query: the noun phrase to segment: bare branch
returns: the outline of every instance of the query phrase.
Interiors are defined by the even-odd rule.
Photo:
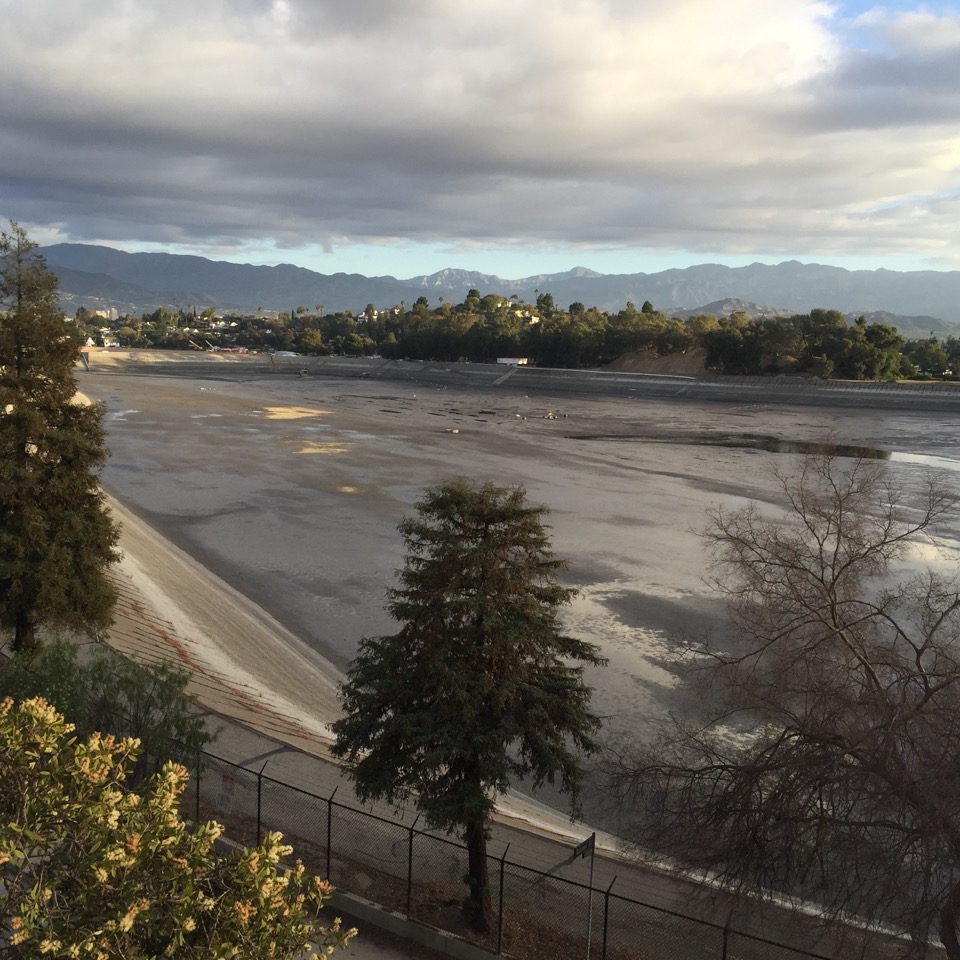
[[[671,719],[656,744],[608,744],[604,766],[609,789],[633,819],[635,843],[663,851],[755,893],[798,895],[820,901],[828,912],[896,923],[923,941],[938,931],[951,959],[960,959],[960,937],[953,926],[960,916],[960,605],[956,576],[926,570],[905,574],[920,542],[939,546],[938,529],[957,515],[958,497],[941,476],[927,476],[920,494],[908,492],[880,463],[819,457],[806,459],[796,475],[777,474],[787,517],[766,516],[755,503],[736,511],[716,509],[703,536],[712,562],[714,588],[727,604],[732,628],[722,644],[704,642],[686,682],[709,694],[698,699],[706,711],[701,721]]]

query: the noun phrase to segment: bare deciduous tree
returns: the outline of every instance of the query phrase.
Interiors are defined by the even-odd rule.
[[[843,468],[835,458],[809,458],[796,476],[777,475],[788,507],[787,519],[769,517],[755,504],[736,511],[716,510],[705,536],[716,565],[713,583],[728,605],[733,627],[724,637],[689,648],[689,682],[696,685],[704,711],[700,718],[673,719],[655,745],[619,747],[611,752],[612,782],[625,809],[635,813],[635,839],[716,874],[733,887],[766,894],[787,893],[818,902],[833,918],[855,915],[909,929],[917,956],[937,932],[952,960],[960,958],[960,599],[956,570],[937,536],[957,514],[958,500],[941,478],[928,477],[921,497],[905,495],[882,464],[859,460]]]

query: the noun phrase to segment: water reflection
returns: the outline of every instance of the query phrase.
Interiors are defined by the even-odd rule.
[[[762,452],[884,460],[901,459],[899,455],[875,447],[833,443],[824,441],[800,441],[759,434],[713,434],[704,433],[668,436],[646,436],[615,434],[597,434],[579,435],[570,439],[650,442],[758,450]]]
[[[960,461],[950,458],[932,455],[898,452],[893,452],[890,458],[895,462],[919,465],[937,471],[960,471]]]
[[[570,435],[568,439],[594,440],[601,441],[664,443],[680,445],[711,446],[754,450],[773,453],[842,457],[858,459],[879,460],[920,466],[937,471],[960,472],[960,460],[954,458],[925,454],[886,450],[870,446],[831,443],[827,441],[798,441],[760,434],[738,433],[699,433],[667,436],[628,434],[588,434]]]

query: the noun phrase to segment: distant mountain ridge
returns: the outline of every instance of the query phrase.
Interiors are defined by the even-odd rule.
[[[270,266],[245,265],[168,253],[129,253],[98,245],[58,244],[40,249],[59,279],[64,309],[116,307],[120,312],[147,313],[161,306],[245,312],[286,311],[296,308],[362,311],[369,302],[382,310],[426,295],[432,306],[441,300],[461,303],[470,289],[533,301],[538,293],[550,293],[560,308],[576,301],[611,312],[647,301],[671,315],[721,311],[708,308],[727,301],[772,305],[756,309],[774,314],[805,313],[818,306],[887,320],[908,336],[957,334],[960,322],[960,271],[850,271],[842,268],[790,261],[775,265],[757,263],[742,267],[704,264],[652,273],[605,275],[579,266],[569,271],[510,280],[478,272],[452,269],[402,280],[390,276],[372,277],[341,273],[327,275],[289,264]]]
[[[671,312],[673,316],[687,319],[697,314],[705,314],[720,317],[729,317],[734,314],[743,313],[752,318],[785,316],[795,312],[781,308],[765,306],[738,298],[729,297],[724,299],[705,304],[692,309],[676,310]]]

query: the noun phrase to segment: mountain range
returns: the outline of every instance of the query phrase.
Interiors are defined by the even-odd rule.
[[[403,280],[388,276],[372,277],[341,273],[327,275],[289,264],[273,266],[246,265],[166,253],[129,253],[98,245],[58,244],[39,249],[59,279],[63,308],[72,314],[80,305],[92,309],[115,308],[121,313],[144,314],[163,306],[246,313],[288,311],[302,305],[311,311],[322,305],[324,312],[361,311],[370,303],[381,310],[404,303],[409,307],[421,295],[434,305],[442,301],[461,303],[471,289],[534,301],[538,293],[550,293],[560,308],[576,301],[617,313],[629,301],[638,306],[647,301],[670,315],[728,312],[736,302],[749,313],[792,314],[823,307],[892,324],[908,337],[956,335],[960,328],[960,271],[926,271],[856,270],[790,261],[774,265],[756,263],[742,267],[705,264],[651,273],[605,275],[584,268],[511,280],[472,271],[451,269]]]

